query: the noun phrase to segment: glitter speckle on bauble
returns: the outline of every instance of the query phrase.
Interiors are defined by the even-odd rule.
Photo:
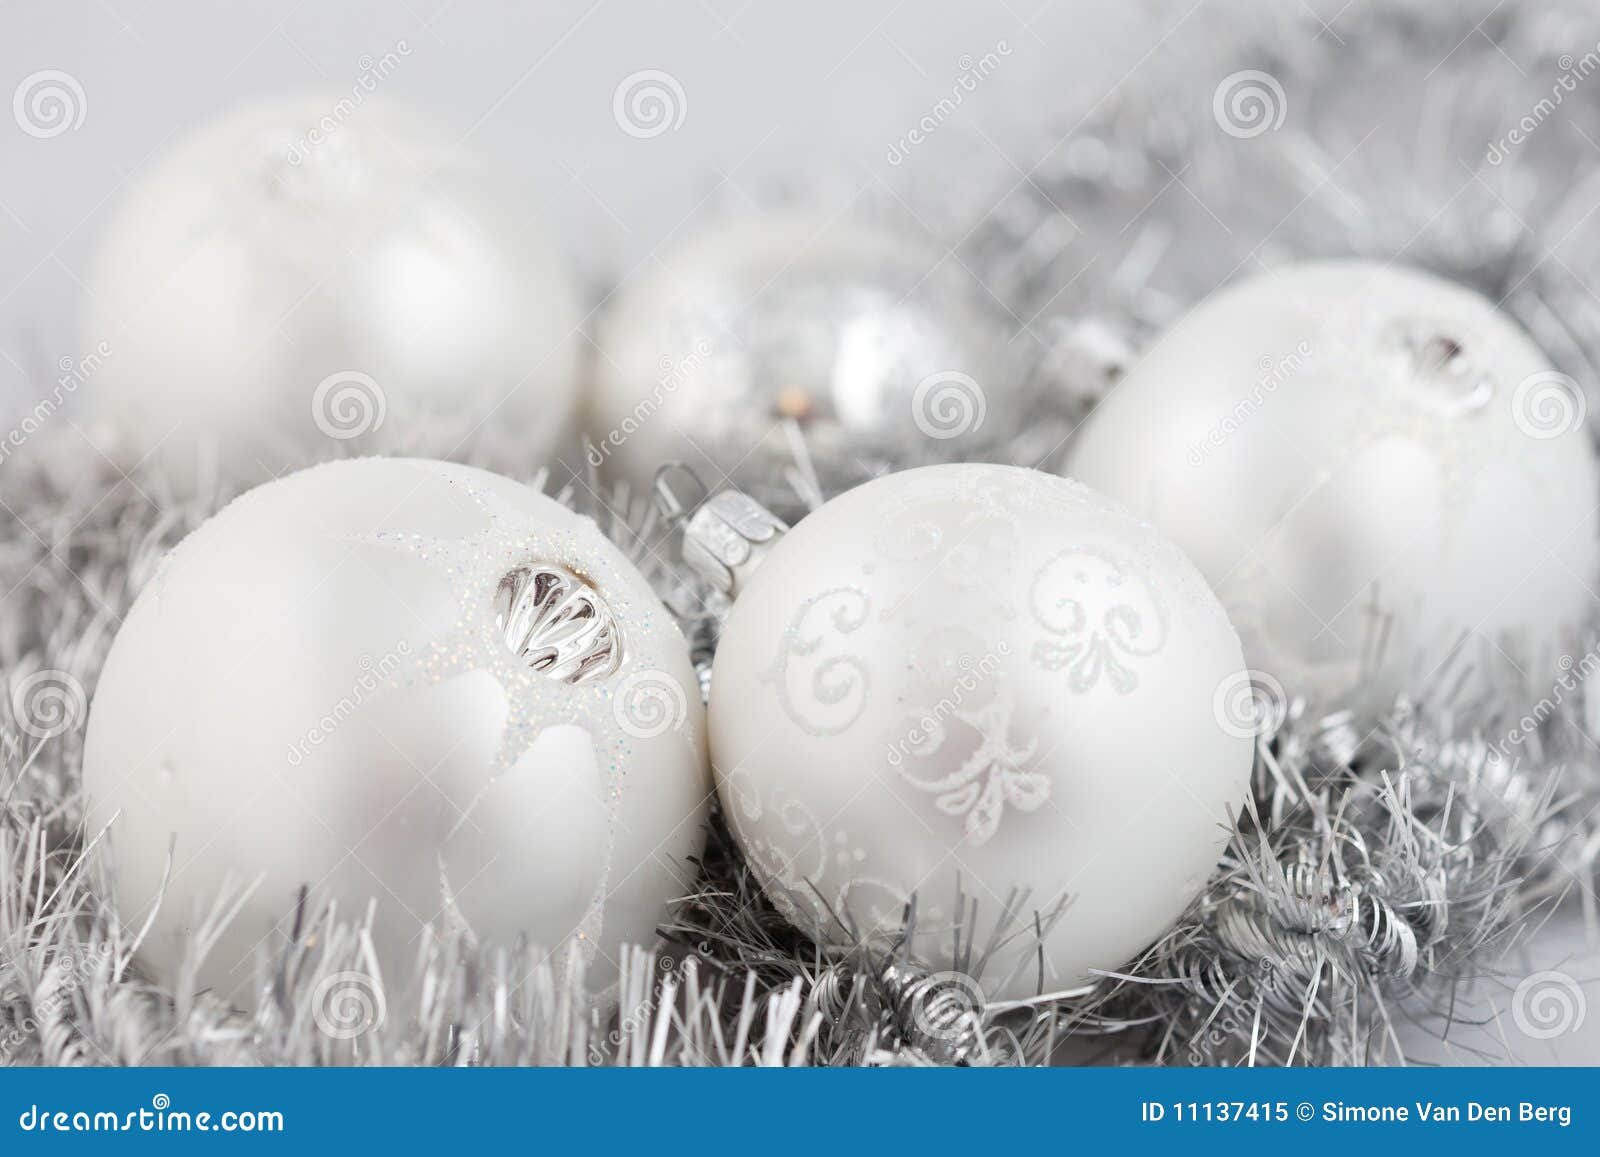
[[[212,905],[248,893],[197,971],[196,982],[248,1006],[258,951],[283,946],[301,889],[359,919],[373,902],[372,940],[385,984],[405,982],[431,925],[510,945],[519,935],[569,961],[586,960],[592,987],[610,984],[623,944],[650,944],[667,902],[691,885],[709,791],[703,715],[683,636],[641,575],[589,520],[528,488],[475,468],[422,460],[356,459],[308,469],[247,492],[179,544],[141,594],[119,631],[92,702],[83,771],[93,828],[110,822],[120,920],[138,929],[169,879],[140,954],[151,974],[172,985]]]
[[[1326,710],[1386,711],[1401,693],[1463,708],[1482,701],[1525,705],[1546,692],[1593,610],[1597,554],[1597,461],[1584,424],[1584,396],[1502,312],[1471,291],[1407,268],[1352,261],[1294,265],[1260,275],[1213,295],[1165,334],[1100,406],[1070,450],[1066,472],[1124,503],[1181,544],[1213,584],[1241,634],[1250,664]]]
[[[566,276],[520,207],[505,203],[497,181],[448,132],[405,104],[372,94],[354,105],[347,96],[310,90],[232,108],[176,138],[132,180],[108,226],[89,280],[83,340],[112,349],[93,381],[96,436],[124,463],[154,454],[179,486],[214,467],[226,481],[251,483],[321,459],[372,452],[453,458],[524,475],[549,462],[575,430],[578,307]]]
[[[1012,467],[950,464],[892,474],[837,496],[772,545],[735,598],[715,658],[709,714],[714,770],[725,813],[767,895],[799,927],[836,945],[899,935],[912,896],[916,914],[908,951],[931,968],[970,970],[993,996],[1022,998],[1084,984],[1093,968],[1117,968],[1166,931],[1197,893],[1215,865],[1246,790],[1252,759],[1250,722],[1218,707],[1246,682],[1238,637],[1201,576],[1174,544],[1085,487],[1041,472]]]

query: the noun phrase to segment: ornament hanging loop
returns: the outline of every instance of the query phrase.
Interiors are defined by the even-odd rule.
[[[653,499],[667,527],[683,529],[682,558],[691,569],[719,595],[731,600],[771,546],[789,529],[787,524],[748,495],[732,489],[714,493],[694,469],[678,460],[663,464],[654,474]],[[673,484],[674,476],[682,476],[699,497],[687,504]]]
[[[682,551],[684,562],[715,590],[730,599],[735,598],[768,552],[788,529],[787,524],[746,494],[735,490],[724,490],[709,497],[696,508],[686,523]]]
[[[675,530],[686,521],[692,511],[711,494],[710,488],[695,470],[683,462],[674,460],[662,464],[655,472],[652,483],[652,499],[666,526]],[[686,504],[671,484],[674,474],[685,478],[698,497]]]

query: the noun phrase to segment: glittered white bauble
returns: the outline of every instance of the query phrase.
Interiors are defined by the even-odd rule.
[[[1175,545],[1077,483],[1022,468],[951,464],[892,474],[836,497],[771,546],[732,604],[715,659],[709,717],[713,766],[725,812],[768,897],[797,924],[836,943],[899,933],[907,900],[917,898],[912,952],[937,969],[974,967],[998,929],[1004,942],[978,978],[991,995],[1019,997],[1081,984],[1092,969],[1118,967],[1166,930],[1207,880],[1245,793],[1252,760],[1251,733],[1232,702],[1245,688],[1239,640],[1203,579]],[[1040,972],[1034,917],[1045,931]]]
[[[1583,396],[1503,314],[1472,292],[1411,270],[1359,261],[1296,265],[1260,276],[1211,297],[1161,338],[1094,414],[1069,454],[1067,473],[1118,500],[1179,542],[1211,581],[1240,631],[1248,660],[1291,694],[1304,692],[1325,706],[1384,711],[1400,695],[1543,694],[1592,606],[1597,546],[1595,456],[1583,428]]]
[[[890,466],[977,457],[1014,436],[1030,416],[1029,393],[1009,346],[1010,320],[956,262],[910,238],[860,221],[785,212],[728,221],[671,249],[622,287],[600,325],[589,460],[621,478],[646,486],[662,462],[679,459],[718,484],[726,479],[764,501],[778,502],[788,490],[782,472],[796,461],[784,422],[798,421],[824,490],[842,489]]]
[[[227,883],[252,889],[199,971],[201,982],[246,1003],[257,946],[282,946],[300,887],[356,919],[375,901],[373,935],[385,981],[403,982],[428,927],[467,926],[482,941],[509,944],[517,937],[588,962],[591,984],[607,984],[624,943],[648,944],[669,900],[691,884],[709,786],[701,708],[683,637],[642,576],[591,522],[530,489],[478,469],[424,460],[357,459],[311,468],[248,492],[183,541],[141,594],[117,635],[91,706],[83,774],[95,824],[111,820],[118,908],[125,927],[140,928],[159,892],[171,848],[171,876],[142,953],[155,975],[172,984],[186,941]]]
[[[460,458],[525,472],[546,463],[575,428],[578,309],[563,272],[518,215],[492,199],[495,179],[415,111],[372,95],[357,103],[314,91],[233,109],[176,140],[137,177],[108,228],[90,283],[86,340],[111,346],[92,383],[101,420],[124,458],[155,452],[181,480],[214,454],[225,477],[251,481],[354,450]]]

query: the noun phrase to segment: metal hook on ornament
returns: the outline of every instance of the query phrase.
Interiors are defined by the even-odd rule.
[[[710,496],[711,489],[694,469],[682,461],[672,460],[661,465],[654,474],[651,489],[653,502],[665,525],[670,529],[676,529],[684,523],[698,506]],[[669,480],[674,472],[684,475],[699,497],[686,505],[671,485]]]
[[[718,594],[733,600],[772,545],[789,529],[788,525],[745,493],[731,489],[713,493],[692,469],[680,462],[670,462],[657,469],[653,485],[657,505],[668,527],[683,526],[682,560]],[[669,482],[672,471],[685,473],[704,497],[687,507]]]

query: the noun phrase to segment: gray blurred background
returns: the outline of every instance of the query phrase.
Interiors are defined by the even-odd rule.
[[[908,184],[1016,182],[1046,128],[1119,83],[1137,83],[1136,64],[1160,34],[1162,15],[1114,2],[829,0],[781,6],[722,0],[659,5],[641,0],[547,0],[519,3],[380,2],[235,5],[98,0],[29,0],[0,7],[0,86],[8,97],[24,78],[44,68],[67,72],[82,84],[85,113],[79,128],[44,140],[5,128],[0,138],[0,397],[14,405],[24,369],[78,354],[71,327],[99,231],[125,184],[174,133],[238,101],[312,83],[347,92],[371,63],[396,58],[379,89],[424,107],[497,164],[525,207],[528,227],[552,234],[577,273],[592,286],[622,276],[698,216],[803,183],[811,196],[846,200],[885,182]],[[681,84],[683,118],[677,128],[645,140],[624,132],[613,117],[613,95],[624,78],[647,68],[667,72]],[[1003,63],[940,129],[898,166],[888,160],[889,148],[953,86],[965,65],[1003,44]]]

